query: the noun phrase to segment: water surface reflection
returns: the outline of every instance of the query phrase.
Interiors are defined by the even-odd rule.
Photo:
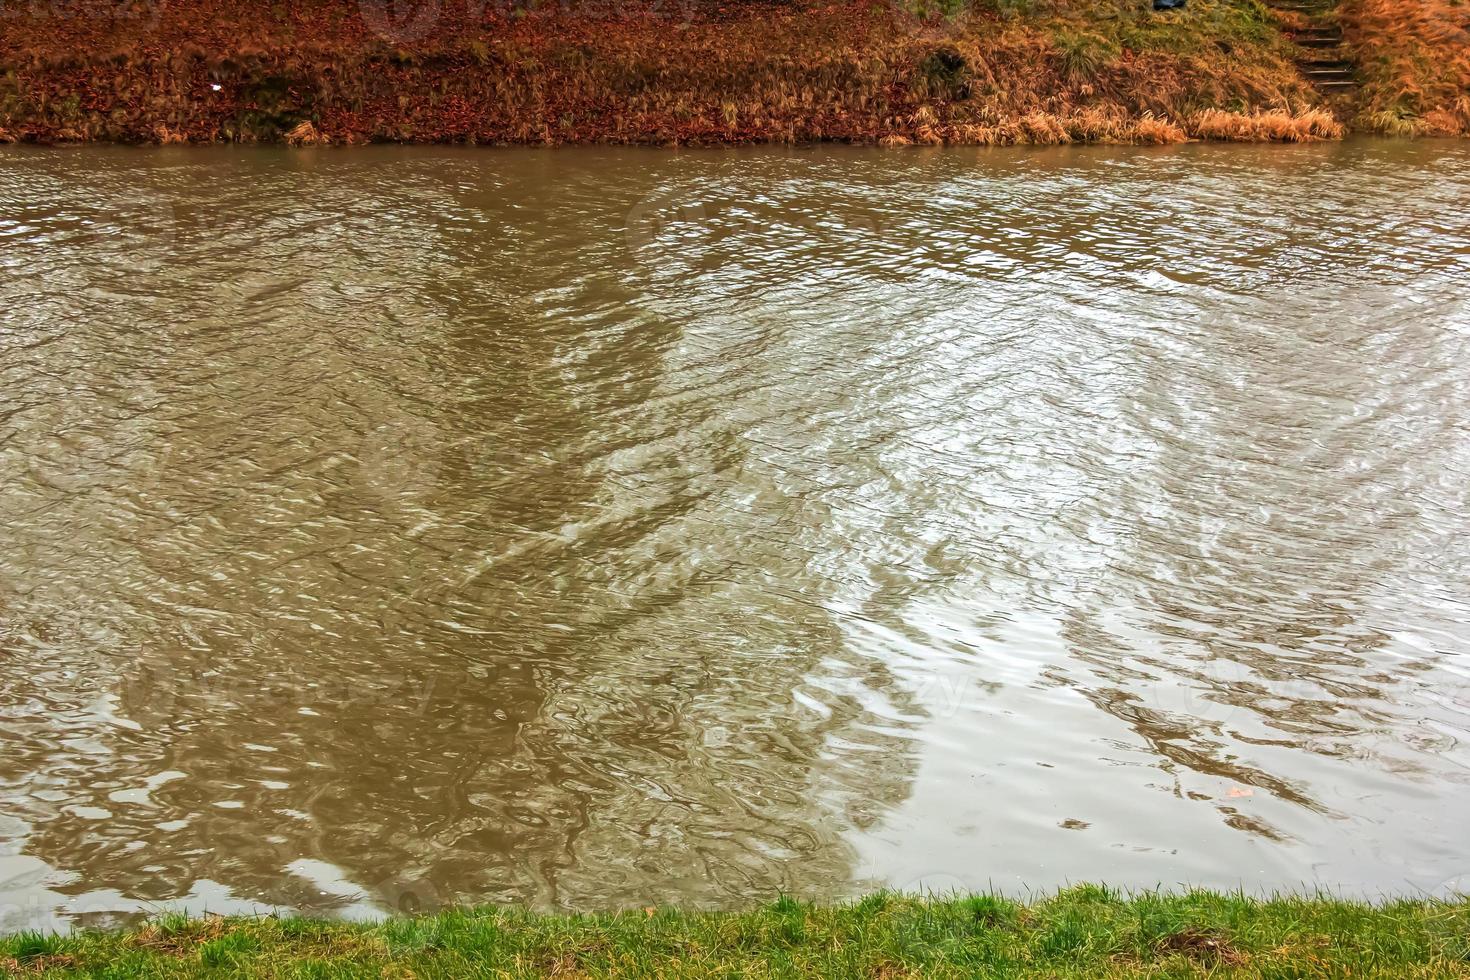
[[[1457,145],[1362,143],[1315,147],[878,152],[33,151],[0,154],[0,511],[5,551],[0,567],[0,895],[9,927],[180,901],[217,910],[275,906],[350,914],[478,900],[588,909],[665,901],[731,906],[781,890],[825,897],[871,886],[1047,887],[1070,879],[1286,887],[1319,881],[1361,891],[1429,889],[1470,869],[1460,825],[1470,796],[1466,522],[1470,235],[1470,155]]]

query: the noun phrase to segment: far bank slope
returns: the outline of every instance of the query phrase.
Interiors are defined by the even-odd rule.
[[[531,7],[481,0],[362,1],[306,0],[240,4],[209,0],[7,0],[0,34],[0,139],[34,141],[212,142],[216,141],[536,143],[589,142],[701,144],[832,140],[887,143],[1056,143],[1083,141],[1172,142],[1188,138],[1299,139],[1337,136],[1341,130],[1293,65],[1294,52],[1265,7],[1253,0],[1191,0],[1185,11],[1153,12],[1145,0],[985,0],[966,7],[957,0],[717,5],[689,0],[568,0]]]

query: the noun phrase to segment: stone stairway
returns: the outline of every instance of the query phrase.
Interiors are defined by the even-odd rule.
[[[1271,4],[1277,9],[1298,13],[1309,20],[1308,26],[1286,31],[1302,51],[1298,63],[1304,76],[1325,94],[1335,94],[1349,91],[1357,86],[1354,64],[1342,47],[1343,38],[1340,26],[1330,19],[1332,7],[1310,0],[1287,0]]]

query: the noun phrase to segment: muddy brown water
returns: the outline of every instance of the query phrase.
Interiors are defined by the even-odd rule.
[[[1313,146],[880,151],[3,149],[0,168],[0,929],[103,923],[159,907],[367,916],[465,901],[597,910],[663,902],[729,908],[784,892],[831,899],[883,885],[917,890],[1054,888],[1069,881],[1422,894],[1470,881],[1470,147],[1365,141]]]

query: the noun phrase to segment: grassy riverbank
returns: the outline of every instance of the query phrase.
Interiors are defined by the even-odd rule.
[[[166,918],[130,932],[86,933],[66,938],[21,936],[0,940],[0,963],[19,975],[158,977],[212,976],[224,968],[239,976],[506,977],[805,976],[878,978],[1013,975],[1064,977],[1196,976],[1303,977],[1327,976],[1470,977],[1470,902],[1399,901],[1368,905],[1322,898],[1258,900],[1211,893],[1122,895],[1094,886],[1082,886],[1026,904],[988,896],[928,901],[879,894],[852,905],[819,908],[786,899],[745,913],[694,914],[650,909],[614,916],[562,917],[503,910],[456,911],[375,925],[347,925],[304,920]]]
[[[977,144],[1331,138],[1344,130],[1294,65],[1297,52],[1260,0],[1191,0],[1184,11],[1153,12],[1146,0],[845,0],[778,3],[702,0],[316,0],[237,4],[216,0],[7,0],[0,22],[0,140],[55,142],[94,140],[171,143],[212,141],[700,144],[831,140],[896,144]]]

